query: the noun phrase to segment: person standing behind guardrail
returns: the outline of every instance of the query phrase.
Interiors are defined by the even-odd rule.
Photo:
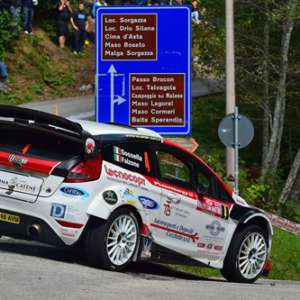
[[[38,4],[38,0],[22,0],[23,17],[24,25],[23,23],[24,29],[24,33],[27,34],[32,34],[32,24],[34,13],[34,6],[37,6]]]
[[[72,12],[73,14],[72,9],[69,1],[67,0],[60,0],[57,5],[57,23],[58,43],[60,48],[64,48],[66,41],[67,38],[69,34],[68,25],[71,18]]]
[[[80,54],[83,50],[84,44],[85,42],[86,32],[88,29],[88,18],[86,13],[84,10],[84,4],[81,2],[79,2],[78,9],[71,18],[71,23],[74,29],[75,29],[74,38],[74,49],[73,53],[76,54]]]

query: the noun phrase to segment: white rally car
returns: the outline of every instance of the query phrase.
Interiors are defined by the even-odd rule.
[[[251,207],[240,197],[235,198],[230,188],[198,157],[154,132],[146,129],[83,121],[74,122],[57,116],[18,107],[0,105],[0,235],[23,239],[35,240],[55,245],[72,246],[79,244],[85,247],[87,258],[93,265],[113,270],[119,270],[127,266],[130,262],[145,259],[169,263],[200,265],[220,269],[224,277],[231,281],[251,283],[259,277],[266,267],[271,246],[272,227],[267,217],[255,208]]]

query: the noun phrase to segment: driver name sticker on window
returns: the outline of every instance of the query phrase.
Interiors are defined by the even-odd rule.
[[[115,146],[113,147],[114,159],[115,161],[120,163],[124,163],[125,164],[136,168],[140,168],[140,163],[143,162],[143,157],[140,155],[136,153],[132,153],[121,148],[117,146]]]

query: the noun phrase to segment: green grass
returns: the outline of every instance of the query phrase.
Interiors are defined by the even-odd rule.
[[[300,236],[282,230],[274,227],[273,245],[272,246],[271,257],[272,269],[269,274],[268,279],[292,280],[296,280],[300,281]],[[192,273],[196,275],[207,277],[221,277],[220,271],[212,269],[188,266],[175,266],[176,269],[182,271]]]

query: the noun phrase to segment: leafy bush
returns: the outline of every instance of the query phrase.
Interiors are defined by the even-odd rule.
[[[10,13],[4,10],[0,12],[0,59],[4,59],[3,58],[5,51],[9,50],[9,49],[14,41],[18,38],[19,30],[20,32],[19,20],[18,18],[14,18]]]

